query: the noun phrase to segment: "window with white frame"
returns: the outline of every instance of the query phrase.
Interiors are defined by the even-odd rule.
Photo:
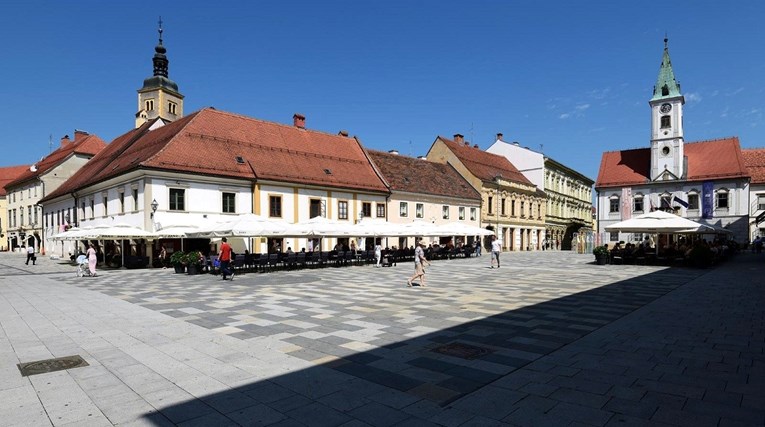
[[[470,221],[475,221],[477,217],[477,208],[473,207],[471,207],[470,210]]]
[[[228,192],[222,192],[222,213],[236,213],[236,203],[235,205],[236,194]]]
[[[460,206],[458,209],[458,219],[460,220],[464,220],[465,218],[465,207]]]
[[[416,206],[416,218],[423,218],[424,216],[424,204],[422,203],[417,203]]]
[[[138,190],[137,188],[133,188],[132,190],[133,204],[133,211],[138,211]]]
[[[185,189],[173,188],[169,188],[169,211],[185,211]]]
[[[400,202],[399,212],[399,216],[402,217],[407,217],[408,215],[408,203],[406,202]]]
[[[385,218],[386,214],[385,210],[385,204],[383,203],[377,203],[376,206],[376,217],[379,218]]]
[[[90,219],[94,219],[95,215],[95,204],[94,195],[90,200]]]
[[[614,195],[609,198],[609,213],[617,213],[619,212],[620,198],[619,196]]]
[[[348,201],[342,200],[338,202],[338,219],[345,220],[349,219],[348,218]]]
[[[757,210],[765,210],[765,195],[758,195],[758,206]]]
[[[449,210],[450,210],[448,205],[443,205],[442,208],[442,218],[445,219],[449,219]]]
[[[717,191],[715,199],[715,209],[729,209],[729,195],[728,190],[722,189]]]
[[[102,196],[103,212],[103,216],[108,216],[108,197],[106,196]]]
[[[644,209],[644,199],[643,195],[636,195],[633,200],[633,211],[636,212],[642,212]]]
[[[699,196],[697,192],[689,192],[688,195],[688,210],[698,210],[699,208]]]
[[[119,198],[119,213],[125,213],[125,202],[124,191],[120,191],[118,194]]]

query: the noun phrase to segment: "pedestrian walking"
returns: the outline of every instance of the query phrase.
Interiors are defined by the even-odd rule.
[[[36,261],[35,250],[33,245],[28,244],[27,247],[27,256],[25,264],[28,265],[30,260],[32,261],[33,265],[35,265]]]
[[[426,263],[430,266],[430,262],[426,259],[425,254],[423,249],[426,244],[424,240],[420,240],[419,244],[415,250],[414,256],[415,268],[415,272],[413,276],[407,280],[407,284],[410,288],[412,285],[412,281],[418,279],[420,280],[420,287],[426,287],[425,279],[425,275],[424,264]]]
[[[220,266],[221,271],[223,280],[226,280],[227,275],[231,275],[231,281],[234,277],[234,272],[230,268],[231,257],[232,251],[231,246],[227,242],[227,238],[223,236],[221,246],[219,254]]]
[[[502,249],[501,243],[495,234],[493,237],[492,235],[491,250],[491,268],[495,268],[494,267],[495,260],[498,269],[500,266],[500,260],[499,256]]]
[[[93,277],[97,276],[96,270],[97,260],[97,254],[93,244],[91,242],[85,255],[87,255],[89,271]]]
[[[376,264],[375,267],[381,267],[382,249],[380,242],[381,241],[377,241],[374,247],[374,252],[376,260]]]

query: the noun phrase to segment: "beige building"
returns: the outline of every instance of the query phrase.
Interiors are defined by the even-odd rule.
[[[575,246],[572,242],[574,236],[585,236],[593,231],[592,208],[592,190],[593,180],[557,161],[516,142],[504,142],[502,133],[498,133],[496,141],[485,151],[506,157],[530,181],[546,194],[545,237],[543,247],[547,249],[571,249]],[[582,243],[583,239],[579,238],[577,243]]]
[[[68,135],[62,138],[60,147],[33,165],[27,168],[15,179],[5,185],[9,223],[8,232],[9,249],[30,245],[34,246],[36,251],[41,251],[43,247],[42,243],[46,225],[43,220],[42,208],[38,203],[43,197],[55,190],[83,166],[97,153],[107,145],[99,137],[76,129],[74,140],[70,140]],[[58,214],[62,224],[71,221],[65,217],[66,213],[59,210]]]
[[[13,166],[0,168],[0,251],[5,251],[9,250],[10,246],[8,231],[9,226],[13,225],[12,220],[13,216],[9,215],[8,206],[8,197],[5,190],[5,185],[15,180],[31,166],[26,165],[22,165],[20,166]]]
[[[544,190],[547,196],[547,211],[545,219],[547,240],[544,242],[548,248],[569,250],[574,248],[576,242],[572,242],[575,236],[581,236],[593,232],[594,228],[592,210],[592,186],[595,182],[578,172],[548,157],[545,157],[545,181]],[[583,243],[581,238],[578,243]]]
[[[452,165],[481,195],[482,200],[481,219],[482,226],[494,229],[497,236],[501,239],[503,248],[507,250],[540,250],[545,236],[545,226],[544,222],[546,206],[545,193],[539,189],[530,181],[505,157],[480,150],[477,145],[472,148],[462,135],[456,134],[453,140],[440,136],[435,140],[427,155],[427,160]]]
[[[472,226],[480,226],[481,195],[450,165],[399,155],[395,150],[387,153],[368,149],[369,155],[389,186],[391,193],[387,201],[388,221],[401,224],[423,221],[439,225],[457,221]],[[441,238],[439,243],[446,244],[450,239],[454,245],[465,244],[473,246],[476,236],[449,236]],[[415,244],[415,237],[399,237],[395,242],[389,239],[386,246],[410,247]]]

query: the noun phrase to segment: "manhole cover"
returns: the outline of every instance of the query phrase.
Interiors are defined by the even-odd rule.
[[[462,343],[451,343],[446,345],[433,349],[434,352],[446,355],[470,360],[478,358],[492,352],[492,350],[485,348],[470,345]]]
[[[89,366],[87,362],[78,355],[58,358],[17,364],[22,376],[27,376],[69,369],[79,367]]]

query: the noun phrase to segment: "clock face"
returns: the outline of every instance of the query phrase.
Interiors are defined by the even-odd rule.
[[[672,108],[672,105],[668,103],[665,103],[661,105],[660,110],[661,113],[665,114],[670,112]]]

